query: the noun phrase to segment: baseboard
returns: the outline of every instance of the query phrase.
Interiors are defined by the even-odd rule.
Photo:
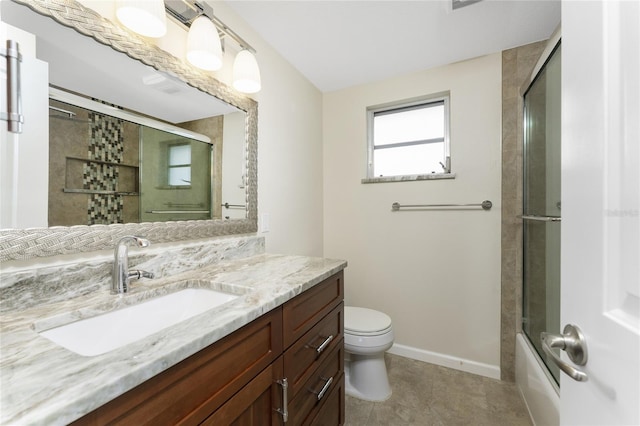
[[[500,370],[498,366],[491,365],[438,353],[428,351],[400,344],[394,343],[388,352],[392,354],[437,365],[491,378],[500,380]]]

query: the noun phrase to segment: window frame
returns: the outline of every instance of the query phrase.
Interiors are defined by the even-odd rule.
[[[171,169],[184,168],[188,168],[190,177],[192,176],[192,166],[193,162],[191,158],[191,142],[183,141],[179,141],[175,142],[172,142],[167,145],[167,187],[174,188],[184,188],[186,189],[191,188],[191,182],[183,184],[172,184],[170,179],[171,173],[170,174]],[[182,146],[189,146],[190,152],[190,162],[182,164],[171,164],[172,149]]]
[[[388,182],[414,180],[442,179],[453,178],[456,176],[451,172],[450,121],[450,92],[446,91],[417,98],[368,107],[367,108],[367,178],[362,180],[362,183]],[[374,176],[374,154],[375,150],[374,139],[374,120],[376,115],[387,114],[415,109],[431,104],[442,104],[444,107],[444,134],[443,138],[444,148],[444,162],[448,169],[441,172],[417,174],[407,174],[388,176]],[[391,144],[395,147],[418,145],[433,143],[433,139],[421,141],[408,141]]]

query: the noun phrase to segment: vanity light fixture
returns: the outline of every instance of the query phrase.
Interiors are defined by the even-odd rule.
[[[163,0],[116,0],[116,16],[121,23],[132,31],[147,37],[158,38],[164,36],[167,30],[165,8]]]
[[[223,56],[220,38],[217,28],[211,20],[204,15],[201,15],[194,20],[189,29],[187,39],[187,47],[186,56],[188,61],[193,65],[201,69],[209,71],[219,70],[223,65],[222,56]]]
[[[240,92],[249,94],[259,92],[261,89],[261,80],[260,71],[255,57],[248,49],[244,49],[236,55],[233,67],[233,87]]]
[[[214,71],[221,68],[223,55],[221,40],[233,40],[241,49],[234,60],[232,85],[237,91],[248,94],[255,93],[261,90],[261,82],[260,71],[255,56],[256,51],[238,35],[225,24],[213,15],[213,10],[205,1],[183,0],[164,0],[167,13],[178,22],[189,28],[187,40],[187,59],[190,64],[207,71]]]

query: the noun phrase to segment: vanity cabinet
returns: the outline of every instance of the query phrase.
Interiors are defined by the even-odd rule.
[[[333,425],[344,424],[344,393],[343,389],[344,375],[344,344],[343,335],[344,313],[342,272],[285,303],[283,307],[284,374],[289,383],[288,399],[289,403],[289,419],[292,425],[311,424],[321,411],[337,407],[334,417],[337,421]],[[327,405],[331,392],[338,388],[343,390],[338,396],[338,403],[331,406]]]
[[[344,423],[343,273],[339,272],[277,308],[265,314],[233,333],[161,373],[76,421],[75,425],[131,424],[168,425],[223,425],[230,424],[253,425],[284,424],[282,412],[287,406],[288,416],[287,425],[336,425]],[[285,377],[288,385],[285,393],[282,381]]]

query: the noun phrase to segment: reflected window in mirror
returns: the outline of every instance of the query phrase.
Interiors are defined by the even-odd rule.
[[[182,187],[191,185],[191,144],[179,143],[168,146],[168,153],[167,182],[168,186],[178,186]]]

